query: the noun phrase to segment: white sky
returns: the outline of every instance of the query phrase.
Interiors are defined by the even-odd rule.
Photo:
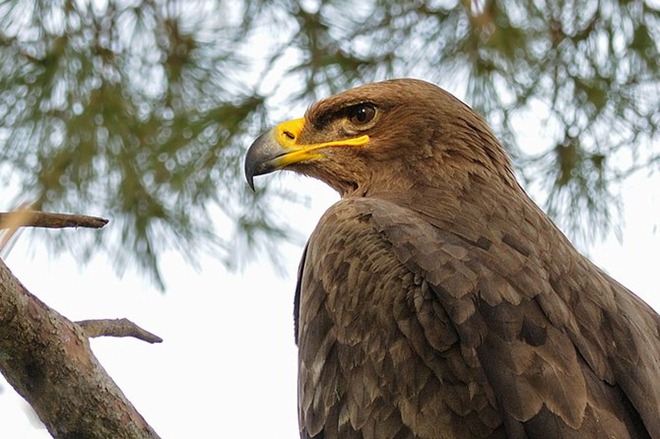
[[[218,261],[210,257],[201,258],[201,272],[196,272],[174,253],[168,254],[161,262],[168,288],[166,295],[159,292],[131,272],[118,280],[105,258],[98,258],[81,268],[68,255],[53,259],[39,242],[33,242],[29,251],[29,233],[25,231],[5,262],[29,290],[54,309],[72,320],[126,317],[164,339],[163,344],[151,345],[133,339],[105,338],[91,341],[94,352],[125,394],[162,438],[257,438],[289,439],[297,437],[296,392],[296,351],[293,338],[292,306],[296,272],[302,247],[285,245],[283,264],[288,276],[280,277],[268,263],[251,264],[242,273],[228,273]],[[660,175],[653,178],[641,173],[628,180],[623,189],[625,204],[625,225],[620,244],[613,237],[592,247],[590,253],[593,260],[656,308],[660,310],[660,293],[657,286],[660,240]],[[311,207],[284,205],[280,215],[305,236],[310,234],[322,212],[338,197],[320,182],[289,175],[256,179],[258,185],[280,183],[310,196]],[[0,439],[42,439],[51,437],[44,429],[36,428],[26,404],[0,376]],[[283,109],[283,117],[299,117],[292,109]],[[87,229],[76,233],[95,233]],[[10,206],[0,205],[0,211]]]
[[[35,258],[27,257],[28,238],[23,236],[8,258],[7,264],[32,293],[72,320],[127,317],[164,338],[164,344],[151,345],[131,339],[106,338],[93,340],[94,351],[110,374],[141,413],[163,438],[203,437],[208,438],[244,438],[263,437],[289,439],[297,436],[296,413],[296,351],[293,340],[292,305],[295,274],[301,249],[294,246],[285,250],[286,278],[278,277],[269,264],[253,264],[241,274],[227,273],[219,262],[207,257],[202,262],[202,271],[198,274],[173,253],[162,262],[169,288],[164,296],[132,274],[118,280],[104,259],[99,258],[81,269],[68,257],[53,259],[36,243]],[[660,212],[660,177],[649,178],[640,173],[624,186],[626,224],[622,245],[612,239],[591,248],[592,259],[659,310],[660,306],[657,284]],[[300,176],[258,178],[257,185],[280,182],[313,195],[311,209],[289,206],[282,215],[308,236],[322,212],[337,198],[334,193],[318,182]],[[23,439],[49,438],[47,432],[31,426],[25,404],[4,381],[0,398],[0,438]],[[80,229],[78,233],[95,233]]]
[[[296,350],[293,338],[292,306],[296,272],[302,247],[284,244],[282,265],[288,275],[279,277],[267,262],[251,264],[242,273],[228,273],[221,263],[211,257],[202,257],[200,272],[196,272],[174,253],[167,254],[161,262],[168,289],[164,296],[143,279],[130,272],[122,279],[117,278],[106,260],[100,257],[81,268],[68,255],[53,259],[39,242],[33,242],[29,251],[29,233],[25,231],[5,262],[29,290],[50,306],[71,320],[126,317],[163,338],[165,343],[152,345],[132,339],[107,338],[93,340],[92,347],[103,365],[151,426],[165,439],[197,437],[214,438],[248,438],[261,437],[289,439],[297,436],[296,393]],[[592,247],[589,253],[594,261],[656,308],[660,310],[660,292],[657,288],[658,252],[660,245],[660,176],[650,177],[640,172],[627,181],[623,189],[625,204],[625,225],[620,244],[613,237]],[[339,197],[320,182],[279,172],[276,176],[256,178],[256,185],[279,184],[308,196],[311,201],[310,208],[288,204],[280,206],[280,216],[306,237],[310,234],[323,211]],[[0,376],[0,438],[33,439],[50,437],[44,429],[33,428],[26,405]],[[519,133],[521,145],[541,145],[538,118],[529,117],[522,126],[527,133]],[[273,117],[299,117],[298,110],[281,106]],[[76,233],[95,233],[81,228]],[[0,205],[0,211],[11,207]]]

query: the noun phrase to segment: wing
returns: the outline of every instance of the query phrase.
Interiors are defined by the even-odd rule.
[[[463,437],[470,431],[490,433],[500,425],[494,405],[494,396],[483,387],[486,377],[474,375],[480,370],[467,367],[463,361],[457,334],[446,312],[438,304],[428,282],[404,266],[393,252],[392,245],[374,228],[372,216],[367,206],[342,200],[326,213],[310,238],[303,264],[300,286],[298,335],[299,351],[299,402],[300,424],[303,438],[374,438],[385,439]],[[449,390],[443,393],[440,386],[448,386]]]
[[[545,240],[525,241],[526,234],[503,233],[501,239],[452,233],[412,211],[383,200],[363,198],[342,200],[326,213],[309,241],[299,286],[299,412],[302,437],[379,439],[477,437],[660,437],[659,355],[658,318],[646,305],[549,233]],[[557,268],[546,259],[563,257]]]

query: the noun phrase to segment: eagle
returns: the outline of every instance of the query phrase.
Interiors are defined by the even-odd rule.
[[[254,176],[283,169],[320,179],[342,196],[323,215],[306,244],[299,270],[294,305],[296,341],[298,345],[298,406],[300,437],[306,439],[591,438],[660,438],[660,317],[653,309],[577,251],[571,243],[519,185],[506,152],[482,117],[454,96],[427,81],[398,79],[363,85],[311,104],[303,118],[284,122],[259,137],[246,152],[245,175],[252,188]]]

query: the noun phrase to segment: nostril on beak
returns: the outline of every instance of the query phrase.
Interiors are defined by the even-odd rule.
[[[288,131],[284,131],[284,135],[290,139],[293,140],[295,140],[295,136],[290,132]]]

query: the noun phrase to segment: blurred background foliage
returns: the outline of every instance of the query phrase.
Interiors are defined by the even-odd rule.
[[[248,252],[276,252],[277,244],[291,235],[271,207],[274,196],[295,199],[295,195],[267,188],[250,194],[242,176],[242,155],[254,136],[272,123],[319,98],[373,80],[405,76],[420,77],[447,87],[485,115],[513,156],[527,187],[546,195],[545,207],[566,231],[588,243],[616,228],[621,203],[616,185],[635,171],[655,172],[660,166],[660,150],[657,145],[660,116],[660,9],[658,2],[627,0],[523,0],[365,1],[163,0],[0,0],[0,183],[6,188],[1,207],[8,208],[29,201],[36,209],[94,214],[110,218],[113,226],[98,234],[59,234],[44,240],[56,251],[68,248],[83,260],[100,251],[108,253],[120,274],[133,265],[163,289],[164,281],[157,262],[164,251],[176,250],[194,263],[200,252],[210,252],[232,266]],[[516,129],[529,124],[532,117],[538,119],[546,145],[529,145],[515,135]]]

